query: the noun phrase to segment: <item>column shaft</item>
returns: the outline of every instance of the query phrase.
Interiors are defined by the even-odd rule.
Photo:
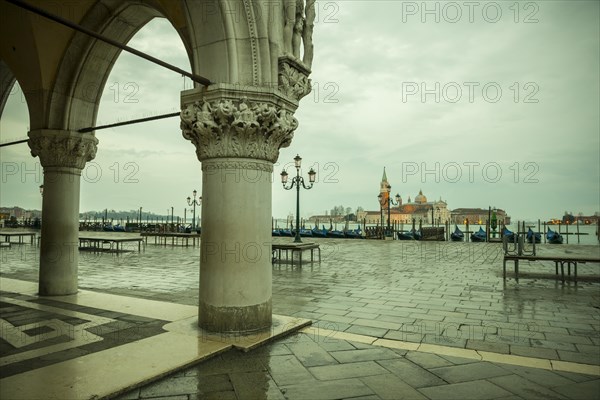
[[[42,237],[40,248],[39,287],[39,295],[65,295],[77,293],[78,284],[78,246],[80,179],[81,170],[74,168],[46,167],[44,171],[44,187],[42,212],[43,220],[41,233]]]
[[[203,161],[202,239],[200,269],[199,312],[199,324],[203,329],[220,332],[246,332],[269,328],[272,322],[271,291],[272,272],[271,255],[271,185],[272,163],[266,160],[221,158]]]
[[[40,251],[39,280],[39,294],[48,296],[73,294],[77,292],[78,282],[78,245],[79,223],[80,177],[86,162],[92,160],[95,156],[98,141],[92,133],[82,133],[70,131],[45,129],[28,132],[29,144],[33,157],[38,156],[44,169],[44,186],[42,212],[42,225]]]

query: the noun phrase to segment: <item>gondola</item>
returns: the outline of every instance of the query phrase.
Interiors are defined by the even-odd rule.
[[[103,226],[103,231],[112,231],[110,232],[114,231],[114,227],[110,224],[107,224]]]
[[[528,243],[533,243],[534,237],[535,239],[535,243],[540,243],[541,241],[541,235],[539,232],[535,232],[535,233],[530,229],[532,228],[528,228],[528,231],[526,236]]]
[[[116,232],[125,232],[125,228],[119,224],[113,226],[113,230]]]
[[[487,238],[487,235],[485,231],[480,227],[479,231],[476,232],[471,235],[471,241],[474,242],[486,242]]]
[[[413,231],[408,231],[406,232],[398,232],[397,234],[398,240],[415,240],[413,233]]]
[[[332,231],[328,231],[327,236],[330,238],[345,238],[344,232],[343,231],[335,230],[330,230]]]
[[[312,237],[313,235],[313,233],[311,229],[300,229],[300,231],[299,233],[301,237]]]
[[[546,236],[547,242],[551,244],[562,244],[563,242],[563,238],[561,234],[556,231],[552,231],[549,227]]]
[[[272,229],[272,236],[281,236],[280,231],[279,229]]]
[[[344,233],[346,238],[357,239],[362,238],[362,232],[360,228],[356,228],[358,229],[350,230],[346,230]]]
[[[464,239],[464,233],[459,229],[457,225],[455,225],[455,229],[453,233],[450,236],[452,241],[463,241]]]
[[[327,231],[323,225],[323,229],[319,229],[316,227],[312,229],[312,233],[313,237],[320,237],[324,238],[327,237]]]
[[[280,236],[284,236],[291,237],[293,236],[292,231],[289,229],[281,229],[279,230]]]
[[[515,234],[504,226],[502,230],[502,237],[506,237],[508,242],[511,243],[513,243],[515,239]]]

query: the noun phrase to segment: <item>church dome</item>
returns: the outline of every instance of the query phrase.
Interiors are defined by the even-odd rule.
[[[422,190],[420,190],[418,195],[415,197],[414,202],[417,203],[422,204],[427,202],[427,199],[425,195],[423,195]]]

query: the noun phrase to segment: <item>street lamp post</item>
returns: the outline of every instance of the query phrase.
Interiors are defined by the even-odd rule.
[[[389,232],[391,228],[391,205],[400,205],[400,195],[396,193],[395,199],[396,199],[395,203],[390,197],[391,189],[391,185],[387,185],[387,194],[386,198],[380,193],[378,197],[380,203],[381,215],[383,208],[387,202],[387,231]],[[383,222],[382,225],[383,227]]]
[[[197,204],[199,206],[200,206],[202,201],[202,196],[199,196],[197,200],[196,198],[197,192],[195,189],[192,193],[193,195],[193,199],[188,196],[187,198],[187,202],[189,206],[193,206],[193,216],[192,227],[192,231],[195,231],[196,225],[195,227],[196,220],[195,213]]]
[[[300,172],[301,162],[302,158],[298,155],[294,159],[295,166],[297,173],[296,177],[292,177],[290,186],[288,188],[286,185],[288,178],[288,174],[284,169],[281,173],[281,181],[285,190],[291,190],[295,185],[297,190],[296,203],[296,231],[294,243],[301,243],[300,232],[300,218],[299,214],[300,194],[300,185],[308,190],[312,188],[315,181],[316,176],[316,172],[311,168],[309,172],[308,171],[310,185],[306,186],[304,182],[304,178],[300,176]]]

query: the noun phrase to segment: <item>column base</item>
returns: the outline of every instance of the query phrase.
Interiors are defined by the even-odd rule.
[[[267,302],[249,306],[227,306],[217,307],[200,301],[199,306],[198,326],[206,331],[224,333],[239,333],[260,331],[269,328],[272,323],[272,307],[271,298]]]

